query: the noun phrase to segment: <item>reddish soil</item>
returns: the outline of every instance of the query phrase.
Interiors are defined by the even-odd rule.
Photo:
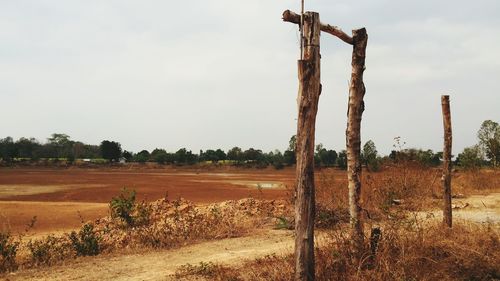
[[[255,182],[280,182],[289,187],[293,186],[294,170],[290,169],[278,170],[265,169],[261,170],[251,169],[224,169],[213,171],[202,171],[191,169],[178,169],[167,168],[163,169],[126,170],[122,169],[0,169],[0,185],[61,186],[74,186],[74,188],[39,194],[3,196],[0,200],[9,201],[80,202],[107,203],[112,197],[117,195],[123,187],[136,190],[138,199],[155,200],[164,197],[167,193],[169,198],[181,197],[199,203],[206,203],[250,197],[260,197],[267,199],[282,198],[286,193],[284,188],[276,189],[262,189],[260,192],[257,188],[231,183],[244,181]]]
[[[266,199],[275,199],[288,197],[294,180],[294,169],[279,170],[269,169],[242,169],[222,168],[214,170],[204,170],[188,168],[176,169],[172,168],[139,169],[135,167],[131,169],[122,168],[90,169],[75,168],[69,169],[17,168],[0,168],[0,228],[7,228],[16,232],[21,231],[33,216],[37,216],[36,232],[46,232],[77,227],[80,223],[78,212],[87,220],[105,216],[108,212],[107,204],[94,204],[98,203],[107,203],[125,187],[136,190],[138,200],[152,201],[167,196],[172,200],[181,197],[199,203],[207,203],[251,197]],[[262,183],[262,187],[268,187],[269,183],[277,184],[278,188],[257,188]]]

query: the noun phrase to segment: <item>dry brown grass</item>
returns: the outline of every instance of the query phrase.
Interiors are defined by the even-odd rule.
[[[382,236],[374,256],[367,241],[367,250],[360,261],[355,254],[349,237],[347,224],[331,223],[330,242],[316,249],[316,272],[317,280],[481,280],[500,280],[500,229],[497,225],[466,223],[455,223],[453,229],[444,228],[439,222],[425,222],[417,215],[411,215],[413,211],[419,211],[440,207],[442,194],[439,169],[434,169],[406,164],[385,168],[383,172],[371,173],[365,172],[363,178],[363,206],[366,212],[367,227],[373,224],[382,226]],[[294,255],[280,256],[273,255],[247,262],[239,268],[229,268],[216,264],[190,265],[179,270],[177,277],[187,280],[199,278],[203,280],[293,280]],[[345,176],[334,170],[324,169],[317,173],[316,196],[319,212],[329,211],[331,216],[340,216],[347,212],[347,182]],[[454,178],[454,194],[463,194],[468,195],[487,192],[497,191],[500,186],[500,172],[495,170],[455,171]]]
[[[344,228],[331,232],[331,240],[327,245],[316,250],[316,280],[350,280],[354,281],[369,280],[494,280],[500,279],[500,234],[499,230],[486,225],[468,224],[455,225],[452,230],[444,228],[439,224],[432,224],[424,227],[418,222],[414,220],[384,226],[375,258],[371,259],[369,249],[365,254],[364,258],[360,261],[354,258],[353,249]],[[286,256],[270,256],[247,262],[240,267],[231,269],[220,265],[208,264],[184,267],[178,272],[178,276],[190,280],[202,277],[208,280],[274,280],[278,281],[293,280],[293,255]]]
[[[92,222],[86,223],[79,233],[72,234],[52,235],[27,241],[22,241],[22,237],[5,241],[0,248],[4,249],[3,244],[16,245],[17,255],[12,256],[13,266],[3,266],[4,257],[0,256],[0,272],[15,270],[19,264],[21,268],[29,268],[44,265],[55,265],[78,256],[116,253],[133,250],[141,250],[155,248],[167,249],[201,241],[237,237],[247,234],[262,226],[274,224],[276,218],[290,212],[287,202],[276,200],[266,200],[244,199],[199,206],[190,201],[181,199],[169,200],[165,198],[151,203],[142,202],[138,206],[146,205],[148,218],[143,218],[141,224],[128,225],[117,218],[105,217]]]

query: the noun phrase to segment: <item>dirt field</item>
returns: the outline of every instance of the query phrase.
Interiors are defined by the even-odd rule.
[[[80,214],[85,221],[105,216],[108,212],[108,202],[125,187],[136,190],[138,199],[151,201],[167,196],[172,199],[180,197],[199,203],[207,203],[251,197],[266,199],[284,198],[287,194],[287,188],[293,186],[294,169],[279,170],[269,169],[260,170],[252,169],[219,169],[215,171],[171,168],[157,169],[78,169],[10,169],[2,168],[0,172],[0,227],[11,229],[14,232],[22,231],[33,216],[37,215],[37,223],[33,231],[37,233],[71,229],[80,226]]]

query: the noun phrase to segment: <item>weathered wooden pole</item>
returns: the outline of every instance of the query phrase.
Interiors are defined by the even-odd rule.
[[[442,115],[443,115],[444,137],[443,162],[443,171],[442,178],[444,193],[443,222],[446,225],[451,228],[452,226],[452,217],[451,194],[451,176],[452,164],[451,160],[452,140],[451,111],[450,113],[449,95],[441,95]]]
[[[362,170],[360,153],[361,139],[361,122],[364,109],[364,103],[365,87],[363,81],[363,73],[365,69],[365,60],[367,41],[368,38],[365,27],[357,30],[352,30],[353,36],[352,71],[349,92],[349,98],[347,115],[348,119],[346,133],[347,159],[348,184],[349,194],[349,209],[351,221],[352,238],[358,251],[361,251],[363,247],[364,236],[362,220],[362,209],[360,205],[361,187],[361,176]]]
[[[363,100],[365,92],[365,87],[363,81],[363,74],[365,67],[365,60],[367,41],[368,37],[365,28],[358,29],[352,31],[353,35],[352,37],[343,32],[340,28],[327,24],[319,23],[319,30],[337,37],[348,44],[353,45],[352,64],[352,72],[349,92],[348,119],[346,134],[346,138],[348,165],[349,206],[351,219],[352,234],[353,239],[359,250],[363,247],[364,236],[361,215],[360,197],[361,193],[361,165],[360,148],[361,144],[360,133],[362,114],[364,110],[364,104]],[[301,16],[293,12],[286,10],[283,14],[283,20],[301,25]]]
[[[299,91],[298,96],[298,113],[296,145],[296,188],[295,211],[295,280],[315,280],[314,255],[314,228],[315,206],[314,169],[314,157],[315,127],[319,98],[321,92],[320,75],[320,27],[319,14],[314,12],[306,12],[303,17],[303,35],[304,44],[303,57],[298,62]],[[282,18],[285,20],[285,13]]]

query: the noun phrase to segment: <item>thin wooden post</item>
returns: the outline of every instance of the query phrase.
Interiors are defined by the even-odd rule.
[[[365,69],[365,60],[367,41],[368,37],[365,28],[353,30],[352,71],[349,92],[349,98],[347,115],[348,119],[346,133],[347,159],[348,184],[349,194],[349,207],[351,222],[352,237],[358,251],[361,251],[363,247],[364,236],[362,220],[362,210],[360,205],[361,187],[361,175],[362,171],[360,154],[361,138],[360,132],[362,116],[364,109],[364,101],[365,87],[363,81],[363,73]]]
[[[296,153],[297,160],[296,169],[296,190],[295,213],[295,257],[296,265],[295,280],[315,280],[314,259],[314,228],[315,206],[314,171],[314,159],[315,127],[316,117],[321,89],[320,78],[320,27],[319,14],[312,12],[306,12],[303,17],[304,47],[303,59],[298,61],[298,74],[299,82],[298,105],[298,113]]]
[[[452,217],[451,194],[451,176],[452,164],[451,160],[452,140],[451,111],[450,113],[449,95],[441,95],[442,115],[443,115],[444,137],[443,162],[443,170],[442,179],[444,192],[443,223],[451,228],[452,226]]]

